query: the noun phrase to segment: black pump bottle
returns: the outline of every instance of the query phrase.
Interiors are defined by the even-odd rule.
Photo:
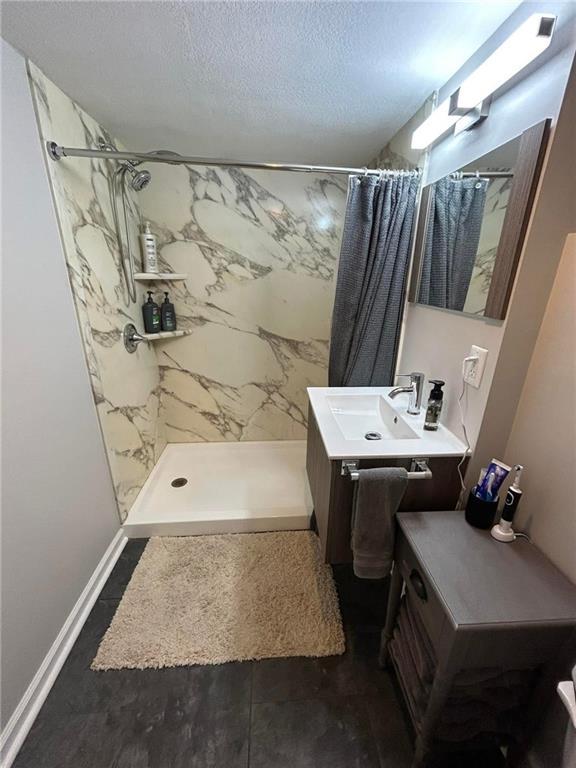
[[[438,429],[439,419],[442,408],[443,400],[443,393],[442,388],[446,382],[443,381],[430,379],[429,383],[434,385],[430,393],[428,403],[425,419],[424,428],[425,430],[434,431]]]
[[[168,292],[165,292],[165,299],[161,306],[161,323],[162,331],[175,331],[177,326],[174,305],[169,300]]]
[[[142,307],[144,326],[146,333],[158,333],[161,329],[161,318],[160,309],[154,301],[152,297],[152,291],[148,291],[148,298]]]

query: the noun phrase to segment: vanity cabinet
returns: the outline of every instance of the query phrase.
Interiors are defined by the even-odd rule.
[[[309,411],[306,467],[313,503],[315,520],[325,562],[333,564],[349,563],[353,560],[350,546],[352,507],[354,484],[348,475],[342,475],[342,459],[329,459],[312,407]],[[432,479],[409,481],[400,509],[402,511],[437,510],[454,508],[460,492],[460,483],[457,467],[462,457],[432,457],[426,461],[432,473]],[[390,466],[402,466],[410,470],[410,459],[359,459],[359,469]],[[462,471],[466,468],[465,462]]]

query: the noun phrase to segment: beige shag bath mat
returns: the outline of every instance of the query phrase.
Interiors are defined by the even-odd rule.
[[[145,549],[92,665],[95,670],[130,668],[153,668],[200,664],[217,664],[230,661],[295,656],[317,657],[342,654],[345,647],[339,606],[330,568],[322,562],[317,537],[310,531],[152,538]]]

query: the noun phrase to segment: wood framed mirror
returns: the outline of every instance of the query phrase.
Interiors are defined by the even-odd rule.
[[[461,312],[471,316],[501,320],[505,318],[544,159],[550,128],[551,119],[546,119],[526,130],[519,136],[450,174],[423,188],[416,232],[414,259],[408,297],[409,301]]]

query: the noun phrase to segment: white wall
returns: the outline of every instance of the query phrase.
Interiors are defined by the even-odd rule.
[[[23,58],[1,40],[2,62],[2,350],[3,354],[2,429],[2,670],[1,710],[3,727],[17,705],[119,526],[113,490],[91,390],[44,162]]]
[[[471,343],[489,350],[484,377],[479,389],[467,388],[463,402],[467,432],[471,445],[476,443],[480,429],[485,406],[490,388],[502,336],[502,324],[494,321],[486,322],[457,313],[416,304],[408,306],[403,346],[397,370],[401,372],[423,371],[428,378],[438,378],[446,382],[442,421],[450,429],[458,435],[462,435],[458,398],[462,388],[461,380],[462,360],[469,355]],[[428,393],[427,387],[424,403]]]
[[[576,6],[565,3],[545,3],[542,7],[524,3],[497,32],[441,90],[441,101],[531,13],[540,10],[558,14],[558,25],[553,42],[547,53],[493,100],[489,118],[478,128],[470,132],[446,138],[431,150],[426,179],[432,181],[470,162],[516,136],[535,123],[547,117],[557,120],[576,48],[574,25]],[[501,378],[497,393],[492,386],[496,374],[505,370],[500,352],[510,326],[511,306],[508,319],[503,322],[468,317],[451,311],[410,304],[406,313],[404,338],[398,366],[398,371],[423,370],[427,375],[447,381],[444,421],[448,427],[460,435],[460,419],[457,400],[461,387],[461,364],[472,343],[487,348],[489,353],[485,375],[480,390],[469,389],[466,421],[471,442],[476,446],[486,423],[486,409],[491,393],[510,409],[513,417],[518,397],[513,388],[506,390]],[[523,288],[514,292],[512,301],[519,308],[530,302],[524,329],[515,323],[508,341],[520,340],[522,354],[513,354],[513,375],[523,380],[560,254],[565,231],[548,229],[560,222],[545,221],[546,216],[541,216],[538,233],[529,232],[525,248],[538,237],[552,233],[548,258],[538,278],[531,274],[530,280],[516,281]],[[485,441],[479,454],[478,462],[490,459],[490,441]],[[473,461],[470,467],[470,478],[475,476],[478,468]],[[550,195],[556,182],[548,173]],[[549,199],[537,202],[537,207],[551,203]],[[526,267],[523,260],[518,274]]]
[[[528,530],[533,540],[575,584],[576,582],[576,514],[574,504],[574,474],[576,464],[576,233],[567,239],[560,264],[532,358],[504,456],[506,463],[523,463],[526,467],[522,484],[524,492],[517,519],[519,529]]]
[[[576,231],[576,159],[574,127],[576,123],[576,61],[571,74],[558,120],[529,230],[512,296],[491,388],[487,400],[474,458],[470,466],[470,478],[477,474],[481,465],[494,456],[502,456],[505,450],[530,362],[567,236]],[[520,456],[517,461],[524,464]]]

